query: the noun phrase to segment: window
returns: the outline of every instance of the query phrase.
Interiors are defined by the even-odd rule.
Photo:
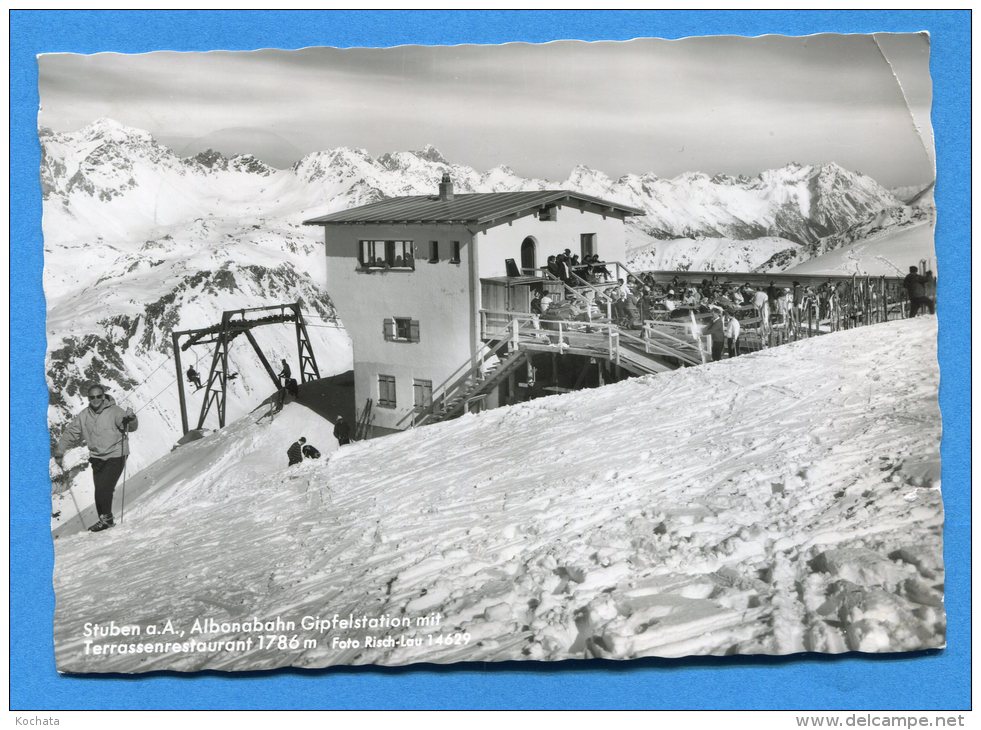
[[[377,268],[414,269],[414,250],[412,241],[402,240],[361,240],[359,248],[359,262],[362,267],[371,269]]]
[[[385,341],[406,342],[419,342],[420,338],[419,331],[419,321],[403,317],[393,317],[395,318],[385,319],[383,325],[383,333]]]
[[[415,408],[430,408],[432,405],[432,380],[426,380],[414,379],[413,386],[414,404]]]
[[[363,266],[382,266],[385,262],[385,252],[384,241],[378,241],[360,240],[359,261]]]
[[[557,206],[551,206],[540,209],[538,216],[539,221],[553,222],[557,220]]]
[[[595,233],[585,233],[580,235],[581,243],[581,257],[584,258],[592,255],[596,253],[595,239],[596,235]]]
[[[395,380],[394,376],[378,374],[378,407],[396,408],[396,393]]]
[[[429,263],[437,263],[439,260],[439,250],[438,241],[430,241],[429,246],[430,253],[429,254]]]
[[[461,245],[459,241],[453,241],[451,245],[452,251],[452,256],[449,262],[458,264],[461,263]]]

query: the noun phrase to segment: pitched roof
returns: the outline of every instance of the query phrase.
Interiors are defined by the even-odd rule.
[[[578,202],[617,212],[624,216],[643,215],[645,211],[576,192],[561,190],[519,192],[458,194],[451,200],[442,200],[436,195],[424,195],[396,197],[303,221],[305,225],[350,224],[445,223],[487,224],[509,216],[528,214],[551,204],[574,205]]]

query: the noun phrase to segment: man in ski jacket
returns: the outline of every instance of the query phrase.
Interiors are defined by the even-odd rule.
[[[117,406],[101,385],[94,384],[88,390],[89,405],[69,422],[55,446],[54,457],[60,468],[65,452],[69,449],[82,444],[88,447],[90,464],[92,465],[96,508],[100,520],[89,529],[96,533],[114,526],[112,507],[115,486],[125,466],[125,462],[129,453],[128,433],[138,430],[138,420],[131,408],[123,409]]]
[[[904,278],[903,285],[907,292],[910,305],[909,316],[911,318],[916,316],[921,306],[927,307],[932,315],[935,311],[933,301],[927,297],[926,281],[924,277],[919,274],[917,266],[910,266],[908,275]]]
[[[343,446],[350,443],[351,437],[350,427],[346,420],[342,416],[338,416],[333,431],[334,436],[337,440],[339,445]]]
[[[288,461],[288,466],[290,466],[301,463],[303,459],[302,449],[306,441],[305,437],[301,437],[289,447],[287,451]]]

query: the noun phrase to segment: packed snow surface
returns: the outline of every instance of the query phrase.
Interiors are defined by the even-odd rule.
[[[787,273],[830,275],[866,274],[892,276],[905,275],[910,265],[916,265],[922,259],[928,260],[928,266],[934,266],[934,227],[932,218],[904,228],[890,228],[860,240],[815,257],[789,269]]]
[[[248,417],[182,448],[131,478],[124,522],[103,534],[64,531],[55,542],[56,654],[59,671],[237,670],[353,664],[661,656],[700,654],[889,651],[942,647],[945,635],[935,317],[921,317],[829,335],[721,362],[520,404],[337,449],[328,423],[293,403],[270,423]],[[285,450],[301,434],[321,449],[325,456],[287,469]],[[371,627],[337,624],[350,618],[373,620]],[[159,647],[193,640],[190,650]],[[120,635],[124,626],[139,626],[140,635]],[[148,645],[148,653],[122,652]]]

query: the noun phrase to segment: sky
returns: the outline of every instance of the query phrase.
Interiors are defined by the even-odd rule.
[[[751,175],[792,162],[818,164],[832,161],[869,175],[888,187],[926,183],[934,179],[935,159],[930,117],[929,36],[925,34],[722,37],[615,42],[396,47],[381,49],[318,48],[240,52],[117,54],[51,54],[39,56],[40,126],[71,132],[103,116],[146,130],[184,156],[211,148],[229,155],[250,152],[276,167],[286,167],[308,153],[342,146],[366,149],[371,155],[436,146],[448,160],[483,170],[505,163],[522,176],[561,180],[579,163],[615,176],[639,172],[670,178],[687,171]]]

